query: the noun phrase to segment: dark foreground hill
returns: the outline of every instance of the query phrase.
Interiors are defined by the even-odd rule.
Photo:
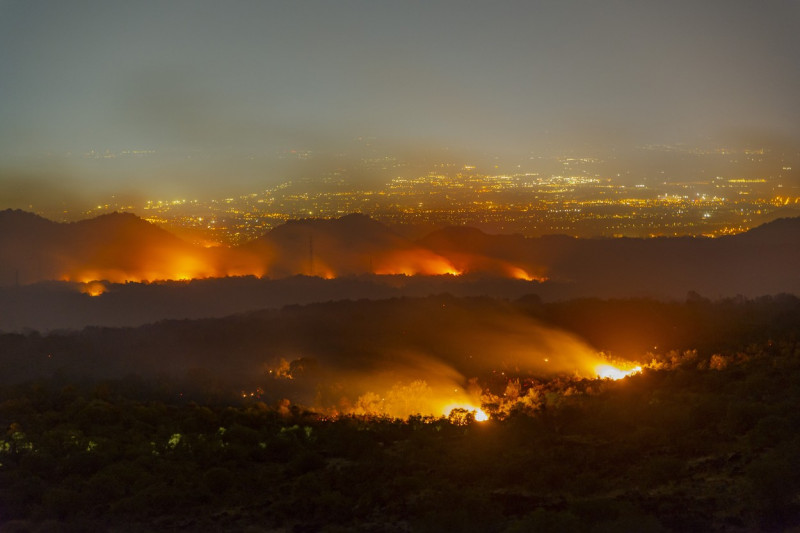
[[[138,329],[86,329],[83,333],[0,335],[4,369],[49,362],[51,374],[32,380],[0,385],[0,531],[473,531],[490,533],[608,531],[788,532],[800,526],[800,323],[797,297],[710,301],[694,298],[682,304],[631,300],[542,303],[534,299],[506,302],[454,298],[325,304],[216,321],[170,322]],[[507,367],[503,373],[489,373],[474,383],[494,418],[481,424],[464,411],[437,419],[413,415],[405,421],[371,416],[333,417],[305,409],[285,396],[271,396],[276,383],[301,381],[317,370],[308,358],[316,353],[337,353],[346,360],[354,348],[416,344],[419,349],[453,358],[450,345],[421,330],[402,335],[416,320],[432,331],[444,331],[452,311],[460,320],[481,316],[521,316],[592,339],[598,349],[613,346],[618,337],[639,335],[644,344],[663,343],[644,372],[618,381],[564,377],[536,378]],[[307,359],[288,368],[292,378],[269,378],[253,394],[225,382],[218,371],[201,371],[215,353],[216,370],[240,363],[246,350],[263,357],[265,347],[283,354],[292,353],[286,339],[295,339]],[[185,374],[90,375],[103,360],[128,359],[134,352],[161,362],[167,370],[183,370]],[[300,325],[315,329],[324,326],[326,316],[342,326],[356,321],[346,336],[324,335],[311,339]],[[393,332],[375,332],[371,326],[391,316],[399,319]],[[95,363],[78,372],[67,367],[88,355]],[[476,355],[491,345],[468,339]],[[183,369],[169,367],[177,356]]]

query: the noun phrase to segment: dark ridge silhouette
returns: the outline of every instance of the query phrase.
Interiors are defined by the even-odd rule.
[[[49,266],[52,261],[48,252],[59,239],[62,229],[60,225],[34,214],[19,210],[12,210],[8,209],[0,212],[0,285],[7,285],[23,283],[29,283],[50,277],[54,274]]]
[[[44,218],[36,214],[17,209],[7,209],[0,212],[0,227],[3,231],[0,234],[0,239],[4,239],[14,235],[15,233],[24,232],[40,232],[51,228],[57,225],[57,223]]]
[[[780,218],[752,229],[745,233],[735,236],[724,237],[723,239],[727,241],[734,239],[745,241],[751,241],[755,243],[763,245],[770,244],[781,244],[796,245],[800,236],[800,217],[794,217],[790,218]]]
[[[537,250],[529,246],[530,240],[519,234],[507,235],[490,235],[474,227],[449,227],[431,233],[417,241],[422,245],[448,258],[460,271],[470,273],[479,273],[526,279],[544,278],[546,272],[538,266],[546,263],[537,254]]]
[[[492,261],[512,264],[538,277],[570,285],[570,295],[619,296],[651,296],[663,298],[678,298],[690,290],[714,296],[742,294],[751,296],[800,291],[800,218],[777,220],[740,235],[719,238],[689,237],[643,239],[621,238],[580,239],[563,236],[548,236],[537,238],[503,235],[489,235],[473,229],[449,228],[428,235],[419,242],[459,266],[465,263],[480,267]]]

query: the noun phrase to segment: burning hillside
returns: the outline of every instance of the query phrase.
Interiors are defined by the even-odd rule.
[[[397,234],[382,224],[362,215],[351,215],[332,220],[310,219],[293,221],[278,227],[256,240],[234,248],[192,245],[131,214],[115,213],[70,224],[58,224],[24,212],[4,211],[0,217],[0,256],[2,267],[0,284],[20,283],[25,284],[46,280],[58,280],[88,283],[95,281],[118,283],[248,276],[279,278],[301,275],[329,278],[367,274],[421,276],[459,275],[465,272],[479,272],[518,279],[537,279],[529,267],[484,258],[453,255],[452,259]]]
[[[681,298],[689,291],[725,295],[753,295],[800,290],[797,273],[800,268],[800,224],[797,219],[779,220],[745,234],[717,239],[695,238],[653,239],[575,239],[563,236],[528,238],[518,235],[489,235],[471,228],[447,228],[414,242],[364,215],[350,215],[335,219],[307,219],[291,221],[250,242],[234,248],[194,246],[133,215],[117,213],[71,224],[57,224],[23,212],[5,211],[0,213],[0,286],[23,285],[45,280],[132,282],[249,276],[281,279],[298,275],[328,279],[363,275],[462,276],[472,278],[525,280],[546,286],[540,290],[570,297],[585,295],[605,297],[642,296]]]

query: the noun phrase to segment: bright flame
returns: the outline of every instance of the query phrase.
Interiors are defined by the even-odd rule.
[[[595,367],[595,371],[598,377],[605,379],[619,380],[627,376],[639,373],[643,370],[640,365],[626,370],[607,364],[600,364]]]
[[[198,278],[207,277],[208,273],[202,271],[206,268],[200,259],[187,255],[179,258],[171,265],[173,270],[172,272],[167,273],[166,279],[183,280],[183,281]]]
[[[217,264],[200,256],[174,253],[166,257],[158,257],[152,260],[144,260],[119,267],[92,267],[68,271],[59,277],[65,281],[76,281],[86,284],[99,280],[104,280],[113,283],[140,282],[149,282],[167,280],[184,281],[214,277],[237,276],[253,275],[259,277],[265,274],[264,267],[255,263],[248,264],[247,258],[237,258],[236,262],[229,267]]]
[[[327,280],[336,278],[335,272],[328,267],[323,265],[315,268],[313,275]]]
[[[534,278],[527,273],[526,271],[518,267],[511,266],[509,269],[509,274],[512,278],[517,279],[528,281],[532,281]]]
[[[450,275],[457,276],[463,273],[446,259],[431,252],[423,251],[398,251],[384,258],[374,267],[373,272],[379,275],[395,275],[400,274],[409,276],[416,275]]]
[[[92,297],[100,296],[102,294],[107,290],[105,286],[102,282],[96,281],[83,284],[80,288],[80,291],[84,294],[86,294]]]
[[[548,278],[545,276],[539,276],[532,274],[525,270],[517,266],[509,265],[506,269],[506,273],[509,277],[522,280],[529,281],[535,281],[542,282],[547,281]]]
[[[479,407],[474,406],[470,404],[449,404],[443,409],[442,414],[449,417],[454,410],[458,409],[462,409],[472,413],[475,421],[478,422],[486,422],[489,418],[486,412]]]

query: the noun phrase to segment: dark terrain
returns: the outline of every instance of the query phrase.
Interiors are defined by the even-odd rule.
[[[530,297],[511,302],[453,297],[329,303],[203,321],[169,321],[139,328],[91,328],[81,331],[0,335],[4,383],[0,388],[0,422],[6,430],[0,441],[0,515],[4,531],[174,531],[179,530],[274,531],[780,531],[800,526],[800,417],[800,300],[793,296],[707,300],[695,295],[683,302],[591,299],[549,303]],[[242,399],[241,365],[299,347],[306,360],[289,368],[295,383],[321,387],[313,372],[374,364],[366,355],[392,345],[426,346],[430,356],[453,365],[478,386],[491,421],[475,422],[469,412],[453,412],[449,418],[412,417],[404,421],[371,416],[334,416],[290,398],[295,388],[265,373],[250,376],[261,392]],[[530,346],[541,344],[541,331],[566,331],[598,349],[649,364],[641,374],[614,381],[544,373],[535,367],[492,371],[504,364],[492,351],[502,335],[480,341],[475,321],[477,317],[532,326]],[[486,359],[470,364],[458,356],[469,348]],[[408,324],[423,324],[404,337]]]

